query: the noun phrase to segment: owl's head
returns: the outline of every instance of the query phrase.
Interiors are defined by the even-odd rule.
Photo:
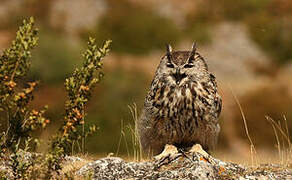
[[[167,79],[170,83],[175,84],[179,86],[184,84],[186,82],[191,79],[193,80],[200,79],[205,76],[208,71],[208,69],[207,65],[205,61],[199,54],[197,51],[196,47],[196,43],[193,43],[193,45],[190,51],[173,51],[171,46],[168,43],[166,46],[166,54],[162,58],[158,71],[159,74],[163,74],[164,77],[167,77]]]

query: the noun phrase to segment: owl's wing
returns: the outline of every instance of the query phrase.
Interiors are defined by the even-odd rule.
[[[150,88],[150,89],[147,94],[144,104],[144,107],[147,109],[151,107],[152,107],[153,101],[155,100],[155,96],[157,95],[158,88],[159,90],[158,84],[158,80],[154,78],[152,81]]]
[[[218,92],[217,87],[216,79],[214,75],[211,72],[210,75],[210,83],[212,84],[214,91],[215,94],[214,97],[215,112],[217,117],[219,117],[220,114],[222,109],[222,99]]]

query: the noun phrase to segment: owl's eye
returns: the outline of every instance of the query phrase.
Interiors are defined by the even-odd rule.
[[[174,65],[172,63],[168,63],[165,65],[169,68],[174,68]]]
[[[194,64],[186,64],[185,63],[184,68],[190,68],[194,67]]]

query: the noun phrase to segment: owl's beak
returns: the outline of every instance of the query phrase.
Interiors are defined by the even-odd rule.
[[[172,75],[175,80],[175,81],[178,86],[182,80],[183,79],[187,76],[186,75],[185,73],[181,74],[179,69],[176,69],[176,72]]]

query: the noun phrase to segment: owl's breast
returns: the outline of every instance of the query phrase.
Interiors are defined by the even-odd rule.
[[[203,120],[210,121],[211,118],[216,119],[217,115],[216,112],[218,108],[219,101],[221,101],[220,97],[217,93],[216,89],[212,87],[205,87],[201,83],[195,82],[196,83],[190,82],[182,86],[178,86],[168,85],[163,86],[163,84],[157,86],[157,88],[154,88],[153,94],[150,94],[149,99],[151,110],[154,117],[160,119],[168,119],[182,122],[183,121],[188,122],[192,122],[198,124],[198,120]]]

